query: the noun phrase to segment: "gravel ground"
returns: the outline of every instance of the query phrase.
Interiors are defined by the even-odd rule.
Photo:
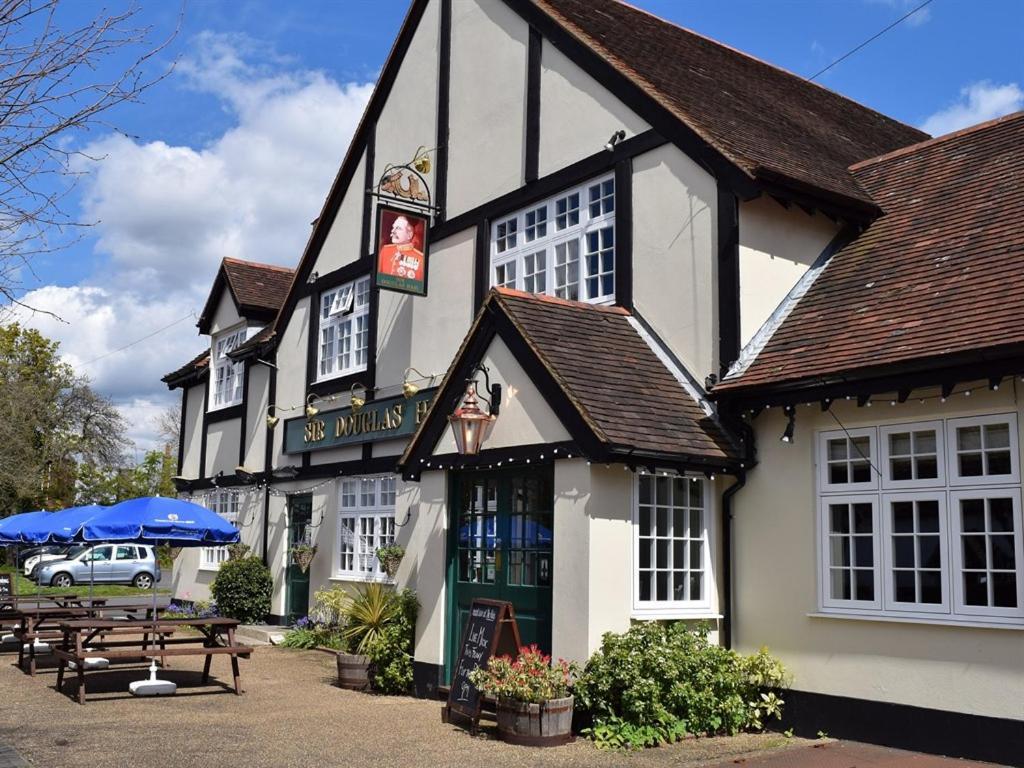
[[[805,745],[805,741],[769,734],[695,740],[633,754],[601,752],[585,741],[550,749],[515,747],[496,741],[486,726],[478,737],[440,721],[441,702],[372,695],[338,689],[333,655],[262,647],[240,664],[245,695],[237,698],[230,689],[230,663],[227,657],[213,657],[211,685],[200,686],[202,657],[178,657],[161,676],[179,684],[178,694],[169,698],[137,700],[127,693],[128,682],[149,677],[142,664],[86,674],[90,699],[84,707],[72,701],[73,682],[59,695],[54,689],[56,669],[44,667],[33,680],[11,665],[17,655],[0,654],[0,745],[11,745],[37,766],[65,768],[203,766],[259,768],[308,768],[312,766],[562,766],[711,766],[743,761],[756,753]]]

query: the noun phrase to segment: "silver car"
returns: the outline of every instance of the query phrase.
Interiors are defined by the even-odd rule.
[[[77,583],[88,583],[91,579],[94,583],[129,584],[142,589],[149,589],[162,578],[154,548],[148,545],[122,544],[104,544],[73,549],[65,559],[42,563],[37,568],[38,584],[59,587],[69,587]]]

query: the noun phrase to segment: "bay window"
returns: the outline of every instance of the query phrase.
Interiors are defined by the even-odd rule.
[[[887,616],[953,623],[979,621],[1024,624],[1024,532],[1022,523],[1016,414],[999,414],[819,433],[818,455],[820,607],[825,612]]]
[[[365,370],[367,366],[369,331],[370,278],[367,276],[324,292],[320,298],[318,359],[318,380],[326,380]]]
[[[582,185],[498,220],[492,225],[491,262],[491,285],[510,288],[567,299],[599,303],[613,302],[615,298],[615,183],[612,175]]]
[[[206,504],[207,508],[220,516],[232,525],[237,526],[239,515],[239,495],[234,491],[222,490],[211,494],[208,498]],[[203,547],[200,552],[200,569],[216,570],[229,559],[228,547]]]
[[[636,478],[636,501],[633,512],[633,538],[634,562],[633,609],[635,614],[668,617],[689,613],[707,613],[711,608],[714,583],[711,577],[710,528],[706,483],[703,478],[642,474]]]
[[[335,572],[337,578],[360,580],[384,580],[388,578],[384,572],[376,555],[377,549],[395,544],[395,522],[396,477],[389,475],[376,477],[348,478],[341,480]]]
[[[233,361],[227,354],[246,341],[248,328],[243,327],[215,335],[212,341],[211,394],[209,410],[213,410],[237,405],[242,402],[244,385],[244,363]]]

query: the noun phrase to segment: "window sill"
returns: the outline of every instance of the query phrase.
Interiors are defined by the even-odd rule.
[[[213,566],[209,565],[199,565],[196,571],[203,572],[210,572],[215,573],[220,570],[220,565]]]
[[[995,620],[975,619],[956,620],[942,619],[935,617],[909,616],[816,612],[806,614],[809,618],[846,620],[910,624],[919,624],[955,628],[974,628],[1024,631],[1024,619],[1012,619],[1005,622]]]
[[[395,584],[396,581],[385,576],[379,576],[353,573],[349,574],[343,573],[334,573],[329,578],[330,581],[339,581],[359,583],[370,583]]]
[[[722,620],[723,615],[707,609],[667,608],[638,609],[634,608],[629,617],[634,620]]]
[[[244,405],[242,402],[228,406],[222,406],[208,409],[206,415],[205,419],[207,423],[212,423],[241,417],[243,415]]]

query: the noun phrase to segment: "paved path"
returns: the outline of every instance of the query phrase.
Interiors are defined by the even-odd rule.
[[[17,752],[11,747],[0,745],[0,768],[30,768],[30,764]]]
[[[738,765],[748,768],[996,768],[992,764],[926,755],[861,743],[842,741],[830,741],[791,749],[776,753],[735,760],[720,764],[714,768],[733,768]]]

